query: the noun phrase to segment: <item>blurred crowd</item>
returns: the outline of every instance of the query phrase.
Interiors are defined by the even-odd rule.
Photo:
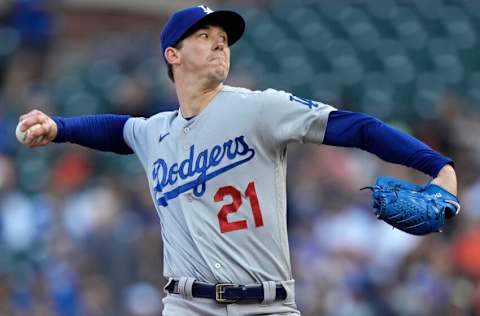
[[[152,316],[161,315],[164,279],[160,226],[142,168],[135,157],[94,152],[74,145],[64,144],[29,150],[17,144],[14,134],[19,115],[35,107],[52,115],[74,115],[104,113],[124,113],[136,116],[149,116],[156,112],[176,108],[176,101],[158,50],[158,35],[165,17],[154,17],[115,11],[69,9],[56,0],[7,0],[0,3],[0,316]],[[324,71],[331,81],[320,78],[322,66],[315,65],[317,73],[303,71],[306,64],[298,54],[279,67],[285,72],[301,69],[304,76],[315,76],[318,89],[304,81],[302,85],[289,83],[282,72],[262,76],[259,70],[267,71],[274,66],[253,64],[251,54],[266,54],[249,45],[260,31],[253,28],[246,33],[246,45],[233,48],[232,72],[228,84],[264,89],[268,87],[286,90],[340,107],[346,103],[351,110],[370,110],[385,120],[421,139],[433,148],[454,159],[459,180],[459,195],[462,205],[462,215],[447,223],[443,233],[422,237],[414,237],[393,229],[372,215],[369,194],[359,188],[372,184],[378,175],[388,175],[419,183],[429,181],[426,176],[407,168],[386,163],[371,155],[358,150],[309,145],[294,145],[289,148],[288,218],[292,263],[296,280],[296,298],[303,316],[480,315],[480,114],[474,87],[467,91],[445,82],[436,95],[426,94],[433,105],[415,97],[416,86],[400,81],[386,86],[379,83],[389,78],[377,75],[372,92],[356,104],[355,91],[368,87],[360,75],[357,81],[342,81],[343,66],[352,66],[348,58]],[[222,5],[240,8],[248,19],[260,19],[289,1],[262,1],[262,7],[252,8],[250,2],[232,1]],[[352,1],[343,5],[378,14],[384,1]],[[410,91],[413,110],[393,98],[392,86]],[[339,1],[291,1],[296,6],[325,4],[328,10],[340,10]],[[434,8],[464,1],[429,0],[424,2]],[[415,9],[411,0],[386,1],[393,6]],[[310,42],[303,49],[309,54],[318,49]],[[458,53],[459,64],[472,56]],[[398,109],[382,108],[382,100]],[[414,71],[412,81],[422,75]],[[385,97],[380,88],[392,92]],[[297,17],[307,13],[297,11]]]

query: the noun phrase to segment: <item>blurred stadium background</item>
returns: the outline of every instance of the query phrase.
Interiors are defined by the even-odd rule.
[[[428,179],[415,171],[387,164],[364,152],[319,146],[291,146],[289,160],[289,225],[292,259],[297,285],[297,301],[305,316],[436,315],[480,315],[480,112],[480,64],[479,53],[480,0],[311,0],[209,1],[205,3],[212,7],[237,9],[247,19],[247,30],[243,40],[233,47],[231,75],[227,83],[258,89],[273,88],[285,90],[345,109],[370,113],[418,137],[456,161],[463,212],[439,234],[421,238],[408,236],[376,220],[371,214],[368,194],[357,189],[372,183],[377,175],[390,175],[421,183]],[[126,113],[141,117],[177,107],[172,87],[158,51],[161,27],[172,10],[201,3],[183,0],[0,0],[0,315],[131,316],[160,316],[163,282],[160,228],[141,167],[134,156],[123,157],[66,144],[28,151],[15,142],[14,131],[19,115],[36,107],[50,114],[67,116],[100,113]]]

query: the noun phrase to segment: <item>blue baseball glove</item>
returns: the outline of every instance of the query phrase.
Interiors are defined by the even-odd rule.
[[[460,212],[460,205],[458,199],[452,194],[435,184],[429,184],[422,186],[414,184],[401,180],[389,177],[379,177],[373,187],[368,187],[372,192],[374,214],[380,219],[397,228],[407,233],[415,235],[424,235],[433,232],[440,232],[440,228],[444,225],[446,219],[452,218]]]

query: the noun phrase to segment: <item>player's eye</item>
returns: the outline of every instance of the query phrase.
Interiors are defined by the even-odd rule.
[[[203,32],[199,34],[199,37],[207,39],[205,38],[208,38],[208,33],[204,32]]]

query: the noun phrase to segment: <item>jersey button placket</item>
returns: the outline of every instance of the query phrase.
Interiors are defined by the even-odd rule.
[[[183,129],[184,134],[188,134],[191,130],[192,129],[188,126],[185,126]],[[189,151],[190,147],[190,145],[186,144],[183,147],[184,151]],[[190,137],[187,136],[186,139],[188,140]]]

